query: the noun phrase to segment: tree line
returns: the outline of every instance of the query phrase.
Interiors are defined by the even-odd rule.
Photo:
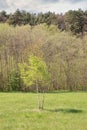
[[[56,14],[49,11],[50,12],[42,13],[42,12],[37,14],[33,13],[30,13],[22,10],[22,11],[18,9],[12,14],[11,12],[11,14],[7,14],[5,11],[1,11],[0,14],[0,21],[1,23],[5,23],[5,22],[9,24],[14,26],[19,25],[19,26],[28,24],[32,26],[38,25],[39,24],[46,23],[48,25],[57,25],[57,27],[61,30],[65,30],[70,31],[74,34],[79,34],[84,35],[82,34],[87,33],[87,9],[86,11],[80,10],[82,9],[74,10],[70,10],[64,14]]]
[[[28,24],[29,25],[16,26],[16,27],[8,25],[7,23],[2,24],[0,24],[0,91],[36,91],[35,86],[34,84],[30,85],[29,84],[25,84],[23,79],[21,76],[21,72],[19,66],[19,64],[25,64],[23,63],[29,64],[29,57],[32,55],[39,58],[39,59],[43,59],[44,63],[46,63],[48,70],[47,70],[50,75],[51,83],[51,84],[50,88],[47,84],[43,85],[43,81],[42,81],[38,84],[39,90],[40,91],[45,90],[43,91],[56,90],[71,90],[69,91],[77,90],[81,90],[86,91],[87,89],[87,35],[82,38],[78,38],[74,35],[73,35],[69,32],[59,30],[57,25],[51,25],[43,24],[32,26]],[[42,73],[38,73],[41,74],[45,74],[42,68],[38,68],[42,70]],[[25,70],[27,69],[26,67]],[[32,79],[32,74],[31,77]]]

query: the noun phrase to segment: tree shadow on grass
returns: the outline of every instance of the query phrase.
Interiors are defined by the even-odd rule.
[[[83,111],[84,110],[76,109],[71,108],[73,109],[65,108],[66,109],[60,108],[58,108],[60,109],[45,109],[46,111],[53,112],[57,112],[70,113],[76,114],[77,113],[82,113]]]

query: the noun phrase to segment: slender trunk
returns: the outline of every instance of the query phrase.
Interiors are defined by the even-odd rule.
[[[36,86],[38,98],[38,108],[40,111],[40,99],[39,95],[38,84],[36,80]]]
[[[44,107],[44,91],[43,89],[43,93],[42,102],[42,107],[41,107],[43,111]]]

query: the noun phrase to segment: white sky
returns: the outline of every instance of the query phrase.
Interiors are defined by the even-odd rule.
[[[16,9],[25,10],[31,12],[37,12],[35,13],[40,12],[45,12],[49,11],[57,13],[63,13],[68,11],[69,10],[76,10],[80,8],[84,10],[87,10],[87,0],[0,0],[0,11],[5,10],[10,13],[10,12],[14,12]]]

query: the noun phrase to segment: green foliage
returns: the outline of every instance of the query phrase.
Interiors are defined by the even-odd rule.
[[[14,71],[10,73],[8,79],[8,90],[11,91],[17,91],[21,90],[21,82],[20,75],[18,71]]]
[[[65,20],[67,25],[67,29],[68,28],[75,34],[79,33],[83,33],[83,29],[85,24],[85,20],[86,20],[84,17],[84,12],[80,9],[76,11],[69,10],[71,11],[68,11],[65,15]]]
[[[29,57],[29,59],[28,63],[23,63],[19,64],[19,66],[21,74],[21,78],[23,78],[24,82],[28,87],[29,84],[29,86],[36,83],[36,80],[39,84],[40,83],[43,85],[49,85],[50,81],[50,74],[49,76],[46,64],[42,59],[32,55]]]

